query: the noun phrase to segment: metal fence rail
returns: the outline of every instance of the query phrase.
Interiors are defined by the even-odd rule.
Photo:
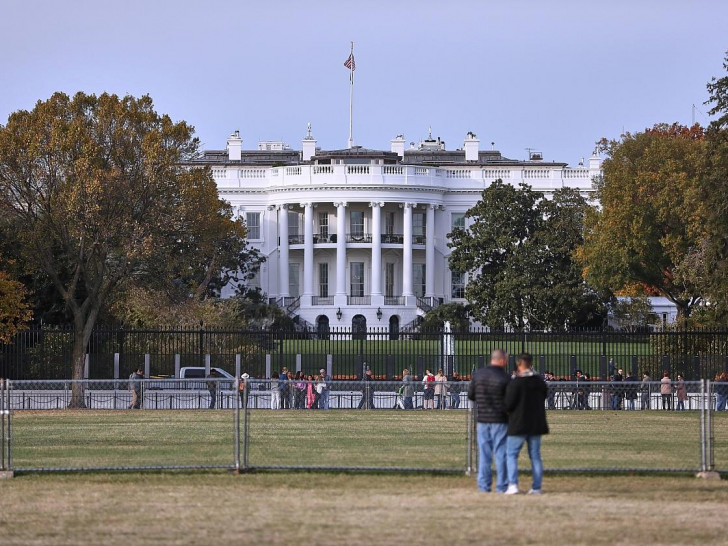
[[[99,328],[93,332],[87,351],[89,379],[111,379],[128,377],[135,367],[147,361],[152,375],[172,376],[180,366],[214,366],[232,372],[237,357],[243,370],[257,378],[269,377],[271,369],[287,368],[313,374],[330,363],[332,374],[340,379],[360,378],[366,363],[380,379],[394,379],[405,366],[421,377],[426,368],[455,370],[465,376],[488,362],[490,351],[502,347],[511,354],[530,352],[540,370],[549,370],[559,377],[572,379],[577,368],[593,377],[605,379],[620,367],[639,375],[644,371],[657,378],[665,369],[672,376],[679,372],[687,379],[714,378],[715,374],[728,369],[728,331],[709,330],[642,332],[599,331],[571,332],[504,332],[482,331],[455,332],[433,331],[393,331],[383,328],[372,328],[362,333],[346,328],[332,328],[325,331],[195,330],[132,330]],[[71,349],[75,335],[72,329],[47,328],[32,328],[18,334],[10,344],[0,345],[0,377],[15,379],[71,379]],[[447,347],[454,347],[454,355],[449,354]]]
[[[422,472],[470,472],[477,467],[477,412],[466,396],[467,382],[458,383],[453,394],[444,383],[438,391],[426,394],[421,383],[332,381],[323,388],[321,382],[249,380],[232,384],[217,378],[204,390],[147,391],[139,398],[141,411],[124,411],[133,401],[125,381],[84,381],[85,401],[91,400],[91,408],[111,411],[65,410],[39,403],[44,400],[70,400],[70,381],[28,382],[0,381],[0,469],[20,472],[158,470],[308,470]],[[703,380],[695,382],[641,382],[632,412],[633,385],[605,382],[551,382],[546,403],[551,431],[542,446],[547,472],[693,472],[717,469],[725,472],[728,459],[728,411],[718,411],[726,385]],[[422,411],[422,406],[437,407],[443,411]],[[684,403],[684,409],[677,410],[678,399]],[[44,409],[60,409],[65,411],[36,411]],[[200,380],[187,380],[199,386]]]

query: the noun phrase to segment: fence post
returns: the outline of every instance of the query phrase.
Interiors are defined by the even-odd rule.
[[[709,407],[710,405],[709,391],[708,394],[707,404],[706,401],[706,380],[700,379],[700,398],[701,402],[700,407],[700,427],[701,449],[701,455],[700,472],[706,472],[707,468],[706,447],[707,447],[706,438],[706,406]]]
[[[117,381],[120,377],[120,353],[114,353],[113,362],[113,378]]]
[[[5,428],[6,417],[5,394],[5,383],[4,379],[0,378],[0,471],[6,471],[5,446],[6,445],[5,438],[6,431]]]
[[[210,354],[206,354],[204,355],[205,375],[206,377],[210,375],[211,371],[211,356]]]
[[[333,355],[331,354],[327,354],[326,357],[326,373],[329,378],[333,377]]]
[[[90,356],[87,352],[85,355],[84,364],[84,379],[89,379],[90,369]]]
[[[150,376],[151,369],[150,368],[150,353],[149,355],[148,353],[144,355],[144,375],[147,380]]]
[[[472,404],[469,404],[466,413],[466,457],[465,472],[466,476],[470,476],[472,472],[472,453],[473,449],[472,442],[473,441],[472,434],[472,426],[471,422],[473,409],[472,408]]]
[[[302,355],[298,353],[295,356],[295,371],[299,373],[302,369]]]
[[[270,378],[271,376],[272,361],[271,354],[266,354],[265,357],[265,378]]]
[[[239,475],[240,469],[240,397],[238,393],[240,392],[239,388],[240,380],[239,369],[236,371],[236,375],[233,384],[235,395],[234,428],[234,459],[235,473]],[[240,355],[236,355],[236,364],[239,368],[239,362],[237,358]],[[243,395],[248,394],[244,392]]]
[[[174,357],[174,377],[179,380],[180,375],[181,359],[181,355],[179,354],[175,354]]]
[[[241,375],[241,354],[236,354],[235,357],[235,375],[236,379],[239,379]]]
[[[712,472],[714,468],[713,430],[713,410],[715,406],[711,403],[713,397],[709,397],[706,413],[707,420],[706,425],[706,455],[707,459],[706,463],[708,472]],[[711,379],[707,379],[706,381],[708,393],[712,393],[713,388]]]

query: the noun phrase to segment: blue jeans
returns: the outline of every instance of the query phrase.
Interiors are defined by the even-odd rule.
[[[717,393],[716,400],[716,411],[724,411],[726,408],[727,401],[728,397],[726,395],[718,394]]]
[[[503,492],[507,489],[506,451],[507,423],[477,423],[477,439],[479,451],[478,488],[482,491],[490,491],[492,484],[492,472],[491,468],[494,458],[497,477],[496,492]]]
[[[616,410],[620,409],[621,401],[621,395],[617,394],[613,394],[611,400],[611,406],[612,410]]]
[[[403,405],[405,410],[410,410],[414,409],[413,406],[413,397],[411,396],[404,396],[402,400],[403,401]]]
[[[507,459],[508,479],[509,485],[518,485],[518,457],[523,444],[527,443],[529,457],[531,462],[532,472],[532,490],[541,490],[543,474],[543,466],[540,453],[541,435],[525,436],[527,435],[507,436]]]
[[[329,393],[328,389],[326,389],[322,391],[319,403],[319,409],[329,410]]]
[[[458,392],[452,392],[451,395],[451,408],[454,409],[458,409],[460,405],[460,393]]]

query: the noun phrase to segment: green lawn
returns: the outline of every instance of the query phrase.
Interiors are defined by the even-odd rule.
[[[378,467],[404,467],[466,470],[466,413],[462,411],[333,411],[325,412],[250,410],[249,417],[248,465],[252,467],[289,466]],[[234,412],[215,410],[210,411],[100,411],[16,412],[13,421],[13,452],[15,469],[29,468],[174,465],[179,466],[234,466]],[[547,469],[582,468],[622,468],[639,469],[664,468],[692,470],[700,467],[699,414],[695,412],[590,412],[557,411],[548,413],[552,433],[543,439],[543,456]],[[728,414],[715,415],[716,460],[728,471]]]

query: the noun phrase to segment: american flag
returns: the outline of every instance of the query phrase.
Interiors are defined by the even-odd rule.
[[[353,53],[351,53],[348,58],[344,63],[344,66],[349,69],[353,72],[356,68],[354,57]]]

